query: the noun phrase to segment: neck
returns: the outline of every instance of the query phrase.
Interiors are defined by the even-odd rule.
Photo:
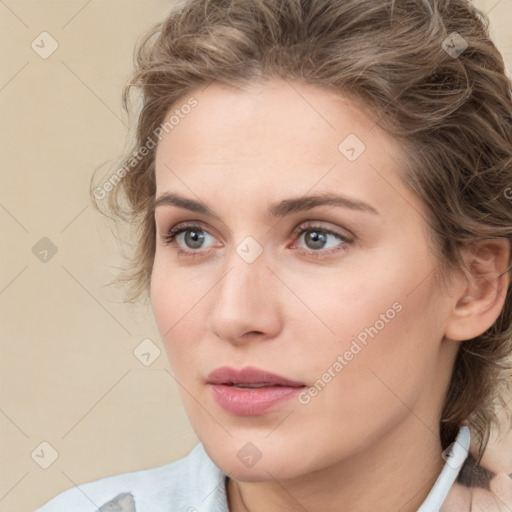
[[[229,479],[227,488],[230,512],[284,512],[302,510],[310,512],[366,512],[370,510],[399,510],[403,512],[416,512],[432,488],[444,464],[438,426],[429,428],[411,414],[400,426],[353,456],[334,465],[293,479],[256,482],[241,482]]]

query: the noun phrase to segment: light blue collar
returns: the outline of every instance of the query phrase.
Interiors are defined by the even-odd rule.
[[[459,431],[456,440],[442,453],[447,455],[445,464],[435,483],[426,499],[420,507],[417,512],[439,512],[449,493],[459,473],[461,468],[467,457],[470,444],[470,432],[468,426],[462,426]]]

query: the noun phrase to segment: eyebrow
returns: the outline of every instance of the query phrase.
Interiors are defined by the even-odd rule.
[[[309,210],[319,206],[338,206],[357,211],[379,215],[378,211],[373,207],[365,202],[342,195],[338,195],[331,193],[323,193],[319,194],[299,197],[295,198],[285,199],[270,206],[267,211],[267,216],[273,218],[284,217],[291,214]],[[173,206],[184,209],[216,219],[221,220],[207,205],[199,201],[181,196],[179,194],[171,192],[166,192],[154,199],[153,210],[161,206]]]

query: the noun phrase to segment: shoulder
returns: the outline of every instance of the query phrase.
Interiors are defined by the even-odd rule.
[[[199,444],[185,457],[174,462],[154,468],[114,475],[76,486],[63,492],[52,499],[34,512],[100,512],[114,510],[121,512],[143,512],[149,510],[153,512],[167,512],[172,509],[185,512],[204,511],[228,512],[224,481],[225,475],[214,464],[206,453],[203,446]]]
[[[508,512],[512,510],[512,480],[507,474],[498,474],[491,480],[489,489],[476,486],[472,487],[467,487],[458,483],[454,485],[440,512]]]

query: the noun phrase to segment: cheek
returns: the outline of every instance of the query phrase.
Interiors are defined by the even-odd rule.
[[[396,393],[407,403],[412,403],[436,371],[440,342],[443,336],[445,320],[441,293],[429,272],[432,263],[425,257],[400,264],[388,265],[385,270],[369,267],[351,275],[344,276],[343,280],[326,282],[323,293],[311,292],[312,288],[304,287],[297,291],[308,298],[309,303],[316,305],[315,313],[336,333],[332,334],[317,321],[314,329],[296,321],[296,328],[300,327],[302,343],[310,357],[308,361],[309,375],[315,383],[319,381],[319,388],[331,381],[335,382],[319,403],[325,400],[333,401],[335,407],[350,405],[355,416],[363,408],[379,410],[389,408],[403,407]]]
[[[430,317],[433,300],[433,289],[428,288],[428,282],[425,287],[418,286],[420,272],[412,265],[392,254],[373,259],[361,258],[357,265],[351,265],[349,270],[341,266],[339,271],[317,272],[314,276],[289,271],[283,274],[283,280],[293,292],[284,307],[285,322],[289,322],[289,328],[299,330],[299,338],[304,344],[313,343],[317,354],[325,353],[330,354],[349,349],[353,339],[359,340],[363,345],[371,339],[388,337],[388,351],[392,345],[398,345],[421,323],[424,316]],[[429,264],[426,260],[423,265],[419,264],[428,273]]]
[[[194,312],[193,305],[199,302],[204,293],[203,286],[198,286],[198,280],[194,278],[192,267],[186,268],[178,268],[167,260],[164,248],[156,252],[151,278],[151,289],[150,294],[153,312],[162,337],[166,338],[169,332],[174,331],[181,321]]]
[[[200,297],[198,292],[189,280],[184,279],[184,272],[179,272],[165,264],[165,260],[157,254],[155,261],[151,278],[151,289],[150,294],[153,313],[161,338],[172,366],[176,359],[173,354],[180,348],[179,341],[190,317],[198,313],[190,306],[197,303]]]
[[[429,380],[436,373],[437,345],[427,338],[410,303],[403,305],[397,301],[391,311],[377,307],[360,315],[357,329],[348,328],[346,336],[340,338],[337,344],[331,344],[328,351],[325,346],[321,354],[310,351],[307,363],[312,370],[310,384],[313,389],[308,396],[303,396],[304,408],[300,417],[307,430],[315,432],[318,439],[343,439],[339,443],[339,449],[349,451],[357,448],[359,442],[368,443],[381,437],[392,427],[410,415],[410,410],[423,409],[421,394],[428,388],[432,389],[432,384]],[[388,324],[373,313],[381,311],[387,316]],[[344,315],[348,327],[354,325],[354,319]],[[429,422],[430,415],[419,413],[425,422]],[[318,441],[318,450],[323,449],[322,442]],[[389,306],[385,300],[382,305]]]
[[[167,262],[164,254],[157,253],[151,278],[151,289],[150,294],[153,313],[172,371],[181,382],[191,382],[197,377],[196,373],[199,369],[198,361],[203,361],[206,355],[201,352],[203,346],[201,342],[206,338],[206,321],[208,317],[213,289],[220,278],[215,273],[206,274],[199,280],[194,266],[179,268]]]
[[[431,294],[427,291],[423,294],[419,289],[414,297],[403,293],[397,293],[392,315],[390,310],[370,326],[365,327],[353,341],[347,355],[355,351],[359,351],[342,371],[342,378],[338,383],[343,389],[355,418],[363,410],[383,419],[387,418],[391,421],[396,418],[408,413],[408,409],[416,409],[418,401],[427,389],[431,390],[433,397],[437,390],[436,376],[439,372],[439,357],[442,334],[441,321],[437,327],[433,321],[436,307],[428,298]],[[364,342],[360,342],[362,333]]]

